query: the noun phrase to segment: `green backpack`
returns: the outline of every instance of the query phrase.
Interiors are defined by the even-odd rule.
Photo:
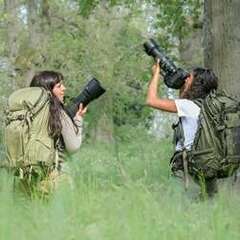
[[[224,178],[232,175],[240,167],[240,102],[233,98],[228,96],[224,93],[211,92],[204,100],[199,100],[193,101],[201,108],[200,113],[198,127],[192,147],[190,151],[186,151],[187,169],[191,176],[198,178],[200,176],[206,179],[217,178]],[[172,159],[172,163],[181,168],[180,170],[187,170],[184,166],[184,159],[182,156],[183,162],[176,164],[179,153],[175,153]],[[182,135],[177,139],[179,140],[183,139],[181,121],[175,129],[176,135]]]
[[[54,147],[54,140],[48,135],[49,109],[49,93],[42,88],[36,87],[30,87],[17,90],[11,94],[8,100],[8,105],[6,111],[5,141],[6,147],[6,153],[7,167],[13,168],[16,167],[20,167],[20,168],[37,164],[43,163],[49,166],[53,164],[56,160],[57,155],[57,151]]]

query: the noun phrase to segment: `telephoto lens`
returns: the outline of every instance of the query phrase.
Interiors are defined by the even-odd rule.
[[[69,116],[73,118],[76,114],[79,108],[80,103],[84,104],[83,105],[83,107],[87,106],[90,102],[104,94],[106,90],[102,87],[100,83],[96,78],[92,78],[87,84],[79,95],[73,99],[71,103],[66,107],[65,108],[66,112],[70,115]]]
[[[172,60],[167,57],[164,52],[153,39],[149,39],[149,41],[148,41],[143,44],[145,52],[150,56],[152,56],[155,60],[159,58],[159,62],[162,72],[161,70],[161,75],[163,75],[164,81],[166,85],[170,88],[179,89],[184,84],[185,80],[189,75],[189,73],[183,69],[181,68],[176,67]]]

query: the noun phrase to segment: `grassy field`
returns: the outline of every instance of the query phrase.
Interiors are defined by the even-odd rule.
[[[160,239],[217,239],[240,239],[240,194],[236,185],[233,189],[230,184],[223,184],[218,195],[213,199],[201,202],[198,198],[198,189],[193,183],[188,193],[184,191],[182,182],[169,176],[168,162],[172,148],[170,141],[164,141],[158,142],[150,137],[140,136],[134,139],[128,139],[123,143],[104,144],[100,143],[84,144],[80,152],[69,160],[74,183],[74,187],[63,186],[56,191],[48,202],[37,199],[31,200],[13,196],[11,189],[11,179],[2,172],[1,176],[0,199],[0,240],[16,239],[21,240],[32,239],[36,240],[45,239],[73,240],[77,239],[90,240],[136,240],[145,239],[149,240]]]

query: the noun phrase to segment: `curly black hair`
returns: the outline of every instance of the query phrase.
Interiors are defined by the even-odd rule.
[[[216,90],[217,90],[218,86],[218,79],[214,72],[210,69],[202,68],[195,68],[192,73],[193,75],[193,79],[192,84],[189,90],[187,91],[186,96],[187,98],[192,100],[195,99],[200,98],[204,99],[211,91]]]

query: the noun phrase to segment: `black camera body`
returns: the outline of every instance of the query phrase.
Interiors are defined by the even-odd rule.
[[[87,106],[90,102],[104,94],[106,90],[102,87],[100,83],[96,78],[92,78],[86,85],[81,93],[71,101],[71,102],[66,108],[65,106],[65,110],[72,119],[76,114],[79,108],[80,103],[84,104],[83,105],[83,107]]]
[[[149,41],[145,42],[143,45],[146,53],[156,59],[159,59],[160,63],[159,61],[160,66],[163,71],[161,71],[161,75],[163,75],[164,81],[166,85],[170,88],[179,89],[184,83],[186,78],[190,75],[188,72],[181,68],[176,67],[172,60],[171,60],[165,55],[163,51],[153,39],[149,39]]]

